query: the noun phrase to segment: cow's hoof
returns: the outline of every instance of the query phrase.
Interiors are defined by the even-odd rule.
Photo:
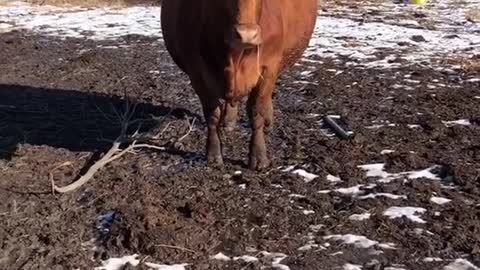
[[[207,161],[209,166],[218,166],[220,167],[224,165],[223,159],[222,155],[207,155]]]
[[[258,157],[252,156],[254,157],[250,157],[249,162],[249,167],[251,170],[255,170],[260,171],[269,167],[271,163],[270,160],[266,157]]]

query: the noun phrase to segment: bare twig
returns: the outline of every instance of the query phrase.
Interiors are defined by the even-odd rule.
[[[146,148],[164,151],[165,147],[158,146],[145,143],[137,144],[140,140],[145,141],[151,139],[157,139],[164,133],[171,123],[168,123],[166,127],[158,134],[152,137],[146,137],[139,133],[141,122],[138,128],[133,135],[129,136],[126,135],[129,127],[134,123],[139,123],[135,120],[132,121],[137,104],[136,102],[132,106],[126,98],[125,108],[125,112],[121,113],[115,110],[115,112],[120,119],[121,127],[120,135],[114,140],[112,146],[105,154],[102,158],[97,161],[88,169],[86,173],[77,180],[66,186],[60,187],[55,184],[53,173],[56,169],[73,164],[70,162],[65,162],[53,168],[49,175],[52,188],[52,193],[58,192],[59,193],[66,193],[77,189],[89,181],[97,171],[104,167],[109,163],[119,158],[128,153],[134,153],[134,149]],[[182,141],[194,130],[195,118],[189,124],[189,129],[186,134],[179,138],[177,141]],[[122,150],[120,145],[130,143],[127,147]]]
[[[189,134],[193,131],[195,122],[196,121],[196,117],[195,119],[194,117],[191,123],[189,121],[189,129],[187,133],[180,138],[179,137],[178,142],[180,142],[188,136],[189,136]]]
[[[56,193],[55,192],[55,188],[54,175],[53,176],[54,171],[62,167],[69,166],[71,166],[73,162],[67,161],[63,163],[54,167],[49,173],[49,179],[51,183],[52,190],[52,194]]]

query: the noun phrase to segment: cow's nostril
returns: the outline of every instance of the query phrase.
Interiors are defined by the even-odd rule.
[[[242,43],[248,45],[256,45],[260,44],[260,28],[258,25],[254,24],[240,24],[235,27],[235,35],[238,40]]]

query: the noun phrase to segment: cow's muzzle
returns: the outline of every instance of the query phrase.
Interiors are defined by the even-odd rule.
[[[262,43],[261,30],[259,24],[239,24],[234,27],[233,40],[233,45],[236,47],[248,48],[257,46]]]

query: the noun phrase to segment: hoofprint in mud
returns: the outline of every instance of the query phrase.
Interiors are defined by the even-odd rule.
[[[158,185],[159,175],[147,177],[146,183],[130,179],[123,183],[128,192],[104,183],[92,183],[98,192],[118,190],[103,203],[124,213],[123,221],[136,222],[140,211],[146,225],[123,223],[116,229],[104,229],[121,240],[109,240],[107,246],[115,250],[120,241],[124,245],[108,257],[97,258],[96,269],[119,269],[128,263],[133,266],[142,265],[150,269],[177,270],[200,266],[215,269],[243,269],[247,267],[289,269],[326,269],[442,269],[449,270],[478,269],[478,239],[472,238],[480,229],[475,218],[480,206],[480,198],[474,172],[479,172],[477,156],[478,111],[473,104],[479,104],[479,72],[462,72],[459,66],[443,64],[443,60],[457,57],[472,58],[480,53],[479,25],[466,20],[467,11],[480,7],[480,1],[464,1],[433,1],[425,7],[404,6],[391,3],[366,3],[351,5],[327,5],[318,20],[314,37],[302,61],[283,80],[281,86],[297,91],[280,93],[282,117],[278,124],[292,133],[291,124],[310,138],[298,150],[293,138],[277,130],[275,135],[285,137],[295,147],[278,153],[280,166],[266,174],[236,173],[237,167],[227,168],[227,172],[205,172],[203,168],[184,171],[178,163],[158,166],[158,158],[147,158],[145,168],[175,168],[170,176],[177,182],[167,188]],[[90,45],[78,46],[76,53],[88,62],[88,52],[100,51],[132,66],[150,61],[162,50],[159,7],[102,8],[63,8],[48,6],[33,6],[20,2],[9,2],[0,7],[0,37],[21,31],[22,35],[51,39],[53,44],[77,44],[82,41]],[[346,109],[356,133],[368,134],[367,139],[357,143],[363,147],[345,145],[326,131],[322,135],[320,115],[334,108],[338,111]],[[195,232],[200,235],[217,223],[236,225],[222,234],[234,234],[230,240],[218,235],[206,239],[212,247],[195,246],[207,251],[187,249],[190,239],[168,245],[161,243],[134,243],[140,241],[168,240],[186,234],[196,221],[201,229]],[[143,72],[164,84],[170,80],[177,95],[186,87],[185,78],[174,73],[171,69],[150,69]],[[410,122],[414,119],[387,113],[400,107],[420,110],[412,114],[429,114],[429,110],[448,118]],[[16,164],[4,165],[4,171],[20,178],[29,159],[19,155]],[[149,57],[127,60],[117,56],[117,50],[128,55],[131,49],[146,53]],[[448,106],[447,92],[464,90],[470,97],[454,96],[455,106],[469,113]],[[12,73],[1,77],[10,84],[31,82],[1,65]],[[126,195],[148,205],[125,204],[117,207],[114,199]],[[463,163],[454,169],[444,162],[458,162],[442,151],[462,155]],[[316,99],[317,88],[328,93],[330,87],[340,91],[353,102],[345,101],[341,94],[331,93]],[[152,44],[127,41],[124,36],[147,36]],[[364,95],[379,80],[387,81],[381,90]],[[439,143],[459,135],[462,140],[436,148]],[[410,105],[418,98],[435,105],[424,109],[422,104]],[[56,60],[49,57],[49,62],[56,62],[46,70],[57,76]],[[100,177],[118,179],[114,168]],[[154,97],[162,99],[168,90],[155,89]],[[42,155],[42,149],[25,147],[27,153]],[[71,74],[87,73],[89,69],[80,65]],[[0,216],[9,213],[11,206],[0,205]],[[197,152],[201,151],[193,138],[187,146]],[[100,248],[82,243],[84,253]],[[49,78],[51,85],[60,85],[67,80]],[[172,195],[164,190],[197,190]],[[379,108],[354,107],[367,101]],[[83,81],[65,86],[83,90]],[[135,253],[139,249],[152,258],[141,259]],[[52,235],[47,239],[39,233],[41,243],[55,241]],[[56,50],[53,54],[66,59],[71,56]],[[0,109],[14,105],[1,103],[8,99],[0,99]],[[149,238],[151,231],[161,231],[154,239]],[[217,202],[219,197],[230,199],[229,203]],[[90,193],[81,192],[79,202]],[[152,190],[168,197],[159,204],[162,198]],[[101,74],[91,81],[105,80]],[[213,235],[223,226],[207,232]],[[24,202],[15,212],[27,207]],[[195,208],[195,203],[206,203],[201,207]],[[292,156],[293,148],[301,154]],[[205,188],[198,188],[200,178]],[[168,213],[171,204],[178,205]],[[249,226],[247,232],[237,229]],[[135,76],[126,70],[125,76]],[[348,113],[349,106],[357,108]],[[455,175],[463,180],[455,182]],[[279,149],[286,145],[278,142]],[[38,169],[31,173],[37,177]],[[212,216],[219,216],[213,223]]]

